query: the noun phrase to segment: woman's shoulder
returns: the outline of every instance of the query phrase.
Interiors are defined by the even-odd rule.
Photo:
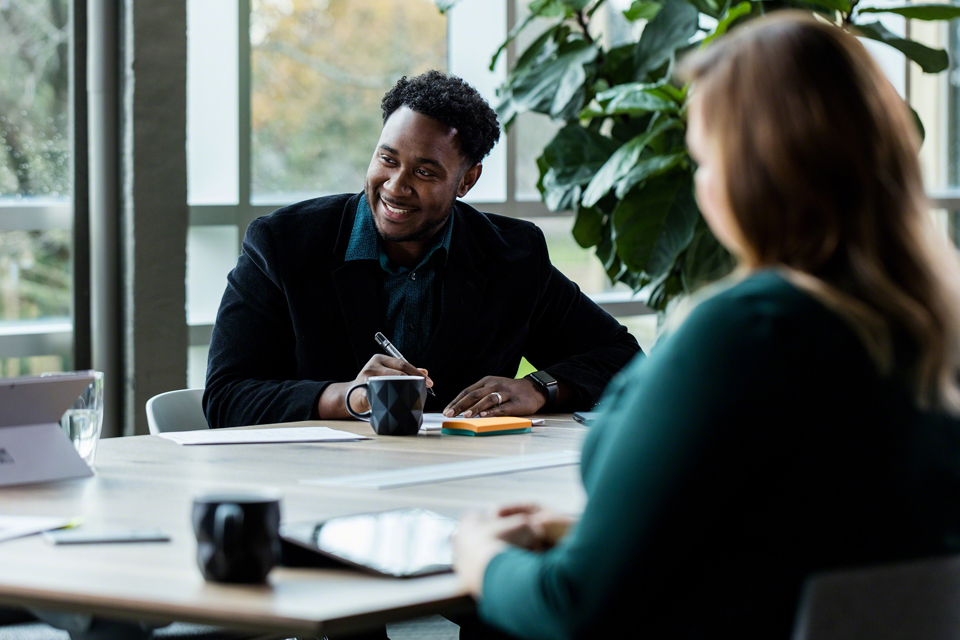
[[[766,327],[769,331],[788,330],[792,327],[810,330],[817,328],[835,331],[844,326],[842,321],[807,292],[794,285],[782,272],[770,269],[756,272],[732,284],[722,284],[702,292],[699,301],[693,301],[694,308],[679,327],[678,332],[701,331],[707,330],[711,333],[727,333],[731,327],[742,328],[749,326],[755,329],[751,333],[756,337],[761,336],[755,330]]]

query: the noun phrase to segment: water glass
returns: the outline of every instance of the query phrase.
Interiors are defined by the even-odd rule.
[[[98,442],[102,426],[104,402],[103,397],[103,372],[93,371],[94,380],[82,394],[77,398],[72,407],[66,410],[61,419],[60,424],[81,457],[88,465],[93,466]]]

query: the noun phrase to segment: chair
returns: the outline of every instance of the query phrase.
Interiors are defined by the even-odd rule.
[[[166,432],[202,430],[209,427],[202,409],[201,400],[203,392],[202,388],[171,391],[159,394],[149,399],[146,404],[147,419],[150,433],[154,435]]]
[[[807,579],[792,640],[960,640],[960,556],[947,557],[820,574]]]

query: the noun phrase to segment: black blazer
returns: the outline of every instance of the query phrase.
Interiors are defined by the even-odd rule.
[[[382,271],[377,261],[343,261],[360,195],[345,194],[318,198],[286,207],[249,224],[238,263],[230,274],[213,331],[203,403],[210,427],[220,427],[315,419],[319,394],[332,382],[353,380],[367,360],[380,351],[373,334],[383,329],[385,314],[381,301]],[[638,344],[625,328],[580,292],[579,288],[550,264],[542,231],[529,222],[479,212],[458,200],[448,259],[443,269],[440,313],[433,335],[415,366],[428,368],[437,397],[427,397],[426,411],[440,411],[462,390],[487,375],[515,377],[521,356],[571,387],[573,400],[568,410],[589,408],[596,402],[609,379],[639,352]]]

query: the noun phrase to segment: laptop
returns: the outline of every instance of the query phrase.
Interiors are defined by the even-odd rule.
[[[23,484],[92,476],[93,472],[76,451],[71,441],[61,428],[59,422],[63,414],[95,379],[90,372],[76,372],[49,376],[0,379],[0,486]]]

